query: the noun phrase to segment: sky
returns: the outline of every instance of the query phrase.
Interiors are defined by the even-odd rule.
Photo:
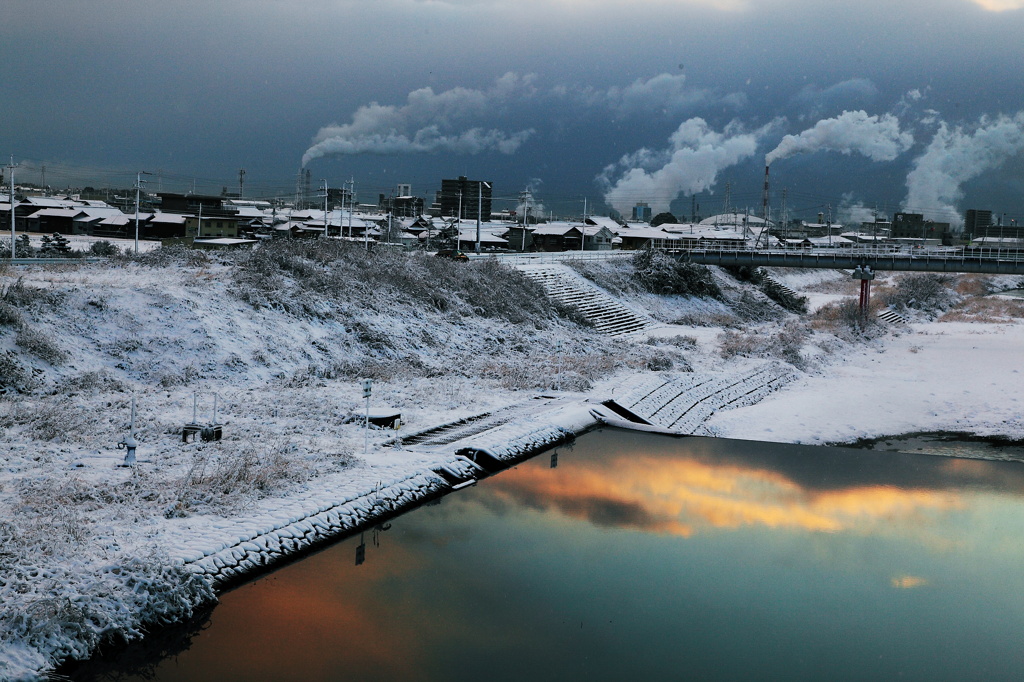
[[[432,198],[442,179],[464,175],[493,182],[496,208],[511,207],[528,187],[539,210],[560,217],[615,209],[627,215],[638,201],[688,218],[695,202],[705,217],[726,208],[761,212],[765,164],[771,162],[770,204],[773,212],[813,218],[819,211],[852,220],[903,209],[956,224],[967,207],[1024,218],[1024,90],[1017,57],[1024,26],[1024,0],[629,0],[218,0],[6,0],[0,37],[0,159],[17,163],[16,179],[52,185],[130,186],[139,170],[150,172],[147,188],[169,191],[238,191],[239,169],[245,169],[243,194],[254,197],[292,196],[300,168],[308,168],[313,187],[354,181],[360,201],[372,201],[407,182],[418,196]]]

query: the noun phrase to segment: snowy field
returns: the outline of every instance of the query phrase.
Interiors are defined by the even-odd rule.
[[[30,679],[62,659],[87,656],[102,640],[138,637],[145,629],[186,617],[195,606],[213,597],[211,581],[197,577],[187,562],[203,559],[208,567],[248,547],[300,548],[305,540],[266,532],[308,517],[372,514],[374,504],[392,504],[433,486],[421,476],[433,469],[461,466],[450,449],[382,447],[396,432],[371,430],[364,453],[361,378],[375,378],[372,407],[401,411],[404,434],[520,403],[519,416],[490,439],[528,442],[539,434],[584,424],[585,408],[555,416],[537,410],[533,398],[542,392],[573,404],[613,396],[638,379],[703,373],[746,374],[768,364],[788,363],[796,379],[757,404],[713,415],[704,427],[719,436],[784,442],[838,443],[901,433],[944,430],[1024,439],[1020,378],[1024,301],[988,295],[1017,285],[1015,278],[952,278],[904,283],[897,276],[878,282],[877,297],[898,305],[911,324],[852,327],[840,302],[856,298],[857,284],[836,271],[772,271],[772,278],[806,296],[809,312],[800,315],[784,310],[754,285],[712,268],[720,297],[660,296],[636,288],[627,263],[596,265],[595,281],[630,305],[643,308],[665,324],[635,337],[608,340],[537,300],[538,289],[504,271],[388,255],[377,266],[392,278],[360,270],[360,260],[333,267],[303,253],[242,265],[227,255],[179,255],[173,258],[155,255],[105,264],[13,269],[0,273],[0,370],[8,391],[0,402],[0,679]],[[224,440],[182,442],[182,426],[194,420],[201,421],[222,423]],[[117,443],[127,436],[134,397],[139,464],[127,469]],[[494,277],[508,278],[508,289],[497,290]]]

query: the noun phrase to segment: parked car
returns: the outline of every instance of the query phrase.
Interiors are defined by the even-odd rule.
[[[437,257],[446,258],[457,261],[468,261],[469,257],[465,253],[460,250],[452,249],[442,249],[435,254]]]

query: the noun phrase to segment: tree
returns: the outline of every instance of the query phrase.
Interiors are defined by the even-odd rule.
[[[22,234],[17,237],[15,244],[15,254],[17,258],[29,258],[34,256],[35,252],[34,246],[32,247],[29,236],[26,234]]]
[[[675,224],[679,222],[673,214],[669,212],[662,212],[653,217],[649,224],[653,227],[656,227],[662,224]]]
[[[50,235],[45,235],[42,237],[41,254],[49,256],[63,256],[68,254],[71,250],[70,244],[66,237],[57,232]]]

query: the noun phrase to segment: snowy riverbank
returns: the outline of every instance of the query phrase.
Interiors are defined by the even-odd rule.
[[[364,258],[321,264],[305,253],[254,264],[197,256],[8,272],[3,275],[7,377],[23,382],[0,402],[4,442],[0,450],[0,595],[3,603],[0,678],[27,679],[64,658],[86,656],[101,640],[137,637],[147,628],[183,618],[213,594],[210,588],[423,499],[468,482],[482,473],[458,449],[468,445],[508,462],[594,424],[587,404],[625,393],[635,382],[675,376],[746,376],[764,366],[791,362],[793,381],[755,405],[715,414],[702,427],[722,436],[789,442],[842,442],[909,431],[948,430],[1021,437],[1015,350],[1024,338],[1020,300],[1008,307],[968,306],[989,290],[983,286],[942,299],[959,321],[936,322],[938,311],[920,312],[912,325],[850,335],[827,307],[856,293],[844,273],[773,273],[811,301],[812,313],[800,317],[779,308],[757,288],[714,269],[721,297],[656,296],[629,288],[628,262],[590,273],[625,302],[649,311],[663,326],[632,338],[609,340],[538,301],[529,281],[484,264],[468,268],[427,259],[392,264],[400,291],[377,272],[354,271]],[[401,411],[407,434],[468,417],[457,442],[438,438],[403,447],[391,431],[372,431],[366,453],[357,417],[362,404],[358,377],[376,377],[373,401]],[[193,392],[199,391],[198,421],[211,421],[215,394],[223,441],[182,443],[181,428],[193,419]],[[119,468],[125,453],[114,446],[126,434],[132,396],[138,407],[139,463],[135,468]]]

